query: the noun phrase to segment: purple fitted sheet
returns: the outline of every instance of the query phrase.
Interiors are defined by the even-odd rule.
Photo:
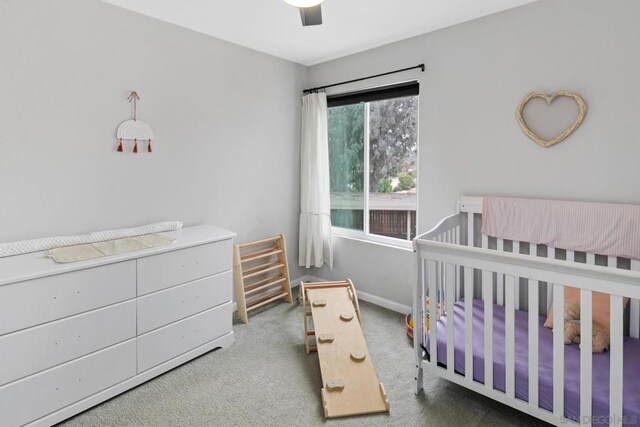
[[[626,425],[640,424],[640,340],[624,337],[624,350],[623,417]],[[539,317],[539,407],[552,411],[553,407],[553,345],[552,330],[542,327],[545,317]],[[528,312],[515,310],[515,394],[518,399],[528,401]],[[578,344],[565,345],[565,417],[578,421],[580,408],[580,353]],[[592,406],[593,416],[603,421],[609,414],[609,351],[593,355],[592,391]],[[505,391],[505,312],[503,306],[494,305],[493,330],[494,334],[493,345],[494,389]],[[473,300],[473,376],[475,381],[484,384],[484,302],[480,300]],[[465,373],[464,326],[464,301],[460,300],[454,304],[454,336],[455,346],[454,355],[455,371],[460,374]],[[446,333],[447,317],[443,316],[437,321],[438,353],[437,362],[446,367]],[[427,334],[426,349],[429,350],[429,334]]]

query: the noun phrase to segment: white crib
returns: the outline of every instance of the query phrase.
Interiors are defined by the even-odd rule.
[[[579,421],[583,424],[592,424],[592,291],[611,294],[611,331],[609,381],[609,425],[621,425],[623,420],[623,382],[631,379],[623,377],[623,341],[625,333],[634,338],[640,337],[640,262],[627,259],[572,252],[529,243],[490,238],[480,233],[482,197],[461,197],[459,204],[459,212],[444,219],[434,228],[414,239],[415,263],[414,302],[414,348],[416,359],[416,391],[421,392],[423,385],[423,370],[444,378],[555,425],[576,423],[565,418],[564,371],[565,350],[563,325],[564,311],[564,284],[580,289],[582,344],[579,351]],[[446,321],[446,364],[438,363],[437,318],[440,312],[454,313],[454,303],[465,295],[481,299],[484,312],[484,382],[475,381],[473,373],[473,351],[464,351],[464,376],[455,370],[454,355],[454,321]],[[553,411],[539,407],[539,380],[538,364],[539,315],[549,312],[552,300],[555,323],[552,341],[552,357]],[[528,401],[517,398],[515,391],[515,314],[516,310],[528,311]],[[494,389],[494,305],[504,306],[505,347],[504,358],[505,392]],[[464,349],[472,349],[474,338],[472,315],[464,317]],[[427,348],[425,313],[425,300],[429,295],[430,328]],[[629,326],[624,324],[623,297],[629,297]],[[464,313],[473,313],[473,298],[464,298]]]

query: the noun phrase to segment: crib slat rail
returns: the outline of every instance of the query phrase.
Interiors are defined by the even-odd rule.
[[[514,294],[514,305],[516,310],[520,308],[519,305],[520,296],[519,293],[519,277],[516,277],[515,281]],[[512,248],[512,252],[515,254],[520,254],[520,242],[518,241],[513,241],[512,243],[513,247]]]
[[[580,292],[580,332],[581,336],[580,351],[580,417],[581,421],[590,423],[592,412],[592,322],[592,295],[591,291],[583,289]]]
[[[415,390],[416,394],[423,390],[423,369],[421,368],[423,361],[423,357],[425,322],[424,304],[426,292],[424,284],[425,284],[424,276],[425,272],[425,259],[416,256],[414,259],[414,266],[413,270],[414,274],[413,309],[414,321],[414,349],[416,373],[414,378],[415,382]]]
[[[567,250],[568,261],[556,258],[557,253],[554,248],[543,248],[527,243],[529,254],[497,250],[504,242],[481,239],[478,247],[448,243],[456,233],[444,233],[444,241],[416,239],[414,245],[417,259],[425,265],[427,272],[423,276],[423,293],[416,292],[417,301],[429,294],[430,328],[429,362],[420,360],[418,364],[447,379],[553,424],[575,424],[565,418],[565,369],[579,369],[580,383],[579,415],[581,421],[590,422],[592,413],[593,380],[592,334],[591,325],[592,291],[611,293],[610,415],[614,421],[622,419],[623,385],[623,297],[631,298],[632,302],[640,299],[640,270],[637,263],[632,263],[631,271],[617,267],[619,260],[606,258],[606,267],[601,257],[579,257]],[[541,300],[540,287],[547,285],[547,309],[553,299],[554,325],[552,336],[553,356],[552,366],[553,404],[551,412],[540,407],[539,388],[539,314],[545,307]],[[581,332],[582,340],[578,367],[565,365],[564,320],[564,284],[579,289],[582,310]],[[515,321],[517,294],[519,288],[528,290],[521,301],[527,301],[523,309],[527,311],[528,379],[528,400],[516,397],[516,350]],[[446,354],[437,355],[437,320],[440,312],[447,314],[446,343],[459,342],[463,338],[454,336],[460,330],[453,327],[454,304],[457,299],[456,286],[461,270],[464,295],[464,376],[455,370],[455,362],[460,355],[455,355],[453,345],[446,345]],[[501,276],[504,284],[503,302],[505,309],[505,392],[494,389],[494,302],[498,303]],[[483,295],[484,327],[482,340],[484,344],[484,382],[474,380],[480,373],[473,373],[473,326],[474,293]],[[480,289],[475,289],[471,279],[474,271]],[[446,367],[438,366],[438,360],[445,363]],[[420,343],[420,333],[413,336]]]
[[[528,284],[528,371],[528,383],[529,387],[528,392],[530,406],[538,409],[538,402],[539,398],[538,389],[538,352],[539,328],[538,319],[539,305],[538,282],[531,280]]]
[[[455,266],[452,264],[447,264],[446,273],[446,313],[453,315],[454,311],[454,299],[452,296],[454,295],[455,279],[454,275],[455,273]],[[453,374],[455,365],[454,358],[454,346],[447,346],[447,368],[450,373]],[[447,342],[454,342],[454,321],[447,321]]]
[[[546,313],[549,313],[551,310],[551,306],[553,298],[553,293],[552,284],[548,282],[546,286],[547,296]],[[556,252],[555,248],[551,247],[548,247],[547,252],[547,258],[552,259],[556,259]]]
[[[540,281],[559,283],[570,283],[575,287],[601,292],[606,289],[610,294],[621,295],[635,299],[640,298],[640,276],[638,272],[620,269],[610,269],[599,266],[593,266],[582,263],[569,263],[562,260],[556,260],[512,254],[507,252],[499,253],[495,251],[459,245],[451,245],[434,241],[416,240],[418,255],[424,259],[455,264],[468,268],[480,270],[500,271],[507,275],[534,278]]]
[[[473,327],[473,297],[475,286],[475,274],[473,269],[464,267],[464,293],[465,315],[464,327],[465,331],[465,376],[468,381],[473,382]],[[474,247],[475,230],[474,223],[474,212],[467,212],[467,246]]]
[[[623,300],[622,296],[610,295],[610,311],[611,315],[610,324],[610,413],[611,425],[622,425],[623,409],[623,383],[624,379],[623,374],[624,361],[623,354]]]
[[[553,412],[556,417],[564,417],[564,323],[558,320],[564,318],[564,285],[553,284],[554,299],[555,303],[553,307],[554,313],[553,344]]]
[[[630,300],[630,317],[631,321],[630,330],[630,336],[637,339],[640,338],[640,300],[636,299]],[[631,260],[630,265],[631,271],[640,271],[640,261],[635,260]]]
[[[437,311],[438,313],[437,306],[436,262],[431,261],[427,261],[427,268],[428,284],[430,299],[429,297],[430,305],[429,309],[430,317],[430,354],[432,363],[437,366]]]
[[[505,277],[505,360],[505,383],[506,393],[509,398],[515,398],[515,316],[515,309],[514,305],[515,299],[515,289],[518,282],[516,277],[507,274]]]
[[[498,272],[497,277],[497,304],[502,306],[504,303],[504,276]],[[497,239],[497,250],[500,252],[504,252],[504,239]]]
[[[473,381],[473,358],[474,354],[473,349],[473,282],[472,278],[473,270],[465,268],[465,296],[464,300],[465,310],[464,322],[465,336],[465,353],[465,376],[469,381]]]
[[[414,240],[414,242],[418,240],[431,240],[450,229],[459,229],[461,222],[461,215],[458,213],[449,216],[440,221],[435,227],[427,232],[417,236]],[[415,245],[414,248],[415,251]]]
[[[493,360],[493,277],[493,273],[485,270],[482,275],[484,306],[484,336],[485,376],[485,387],[489,390],[493,390],[494,385]]]

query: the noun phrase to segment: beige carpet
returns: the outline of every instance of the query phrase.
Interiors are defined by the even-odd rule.
[[[411,343],[404,333],[403,316],[370,304],[361,303],[364,333],[380,380],[386,387],[392,411],[387,414],[328,420],[324,419],[320,401],[321,378],[316,354],[306,355],[302,342],[301,308],[286,304],[277,305],[252,316],[248,325],[235,322],[236,341],[230,348],[211,352],[71,419],[62,424],[66,426],[337,426],[453,426],[544,425],[538,420],[451,383],[435,378],[425,378],[425,392],[416,397],[413,392],[414,363]]]

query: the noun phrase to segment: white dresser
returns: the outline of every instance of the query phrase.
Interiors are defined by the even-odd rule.
[[[171,245],[70,264],[57,264],[40,253],[0,259],[0,426],[53,425],[213,349],[230,345],[233,341],[232,322],[232,240],[235,233],[209,226],[196,226],[165,234],[178,239]]]

